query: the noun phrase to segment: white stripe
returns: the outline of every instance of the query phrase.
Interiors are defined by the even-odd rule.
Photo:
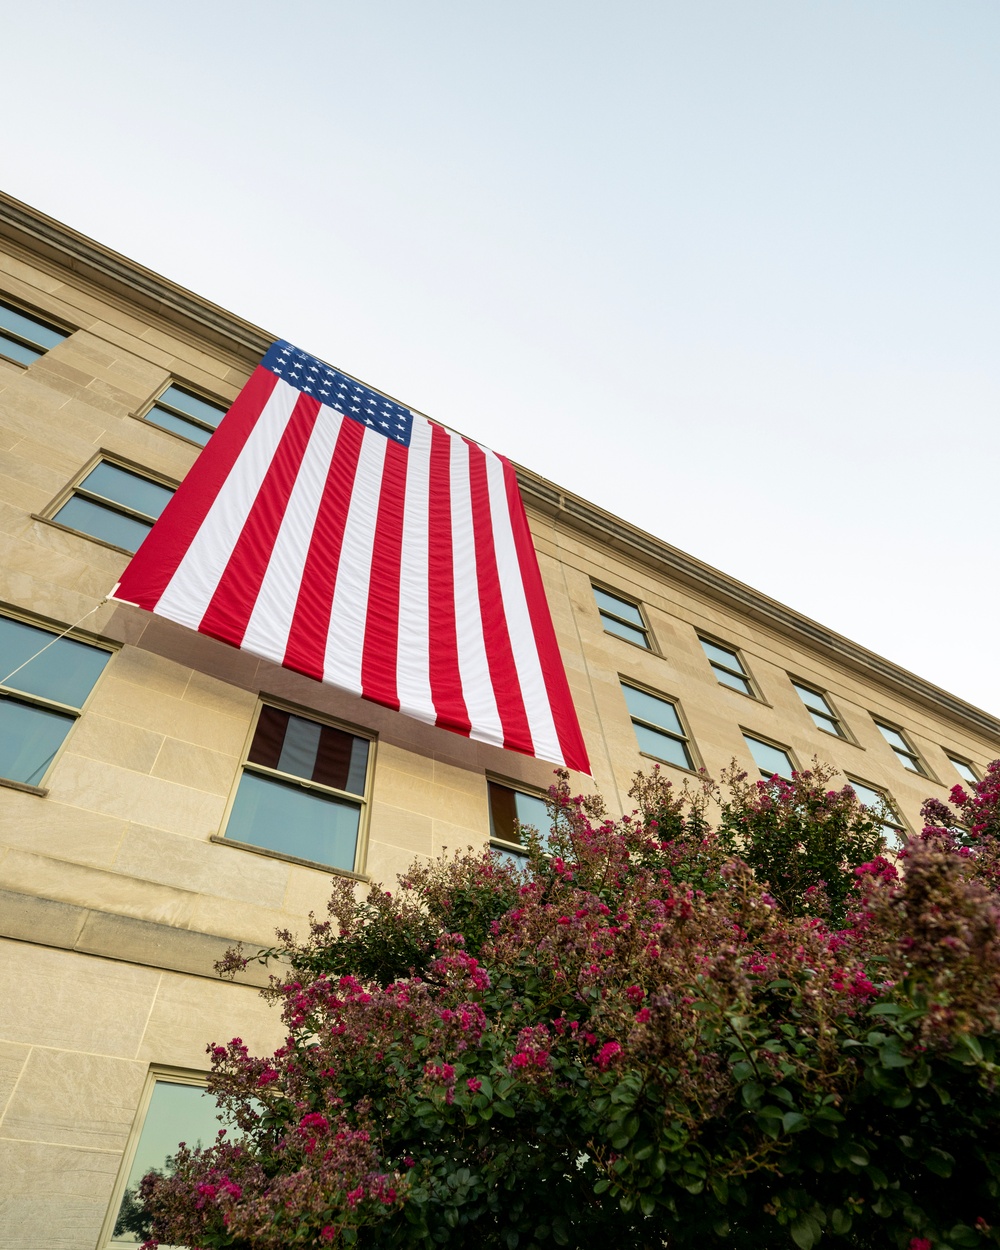
[[[384,436],[366,428],[363,437],[346,521],[335,586],[324,661],[324,680],[357,695],[362,693],[361,675],[373,551],[387,441]]]
[[[470,483],[469,448],[464,439],[450,434],[450,488],[457,657],[463,696],[471,723],[470,737],[499,746],[503,746],[503,731],[489,669],[480,604]]]
[[[483,448],[486,461],[494,544],[504,610],[521,693],[536,756],[559,764],[565,763],[550,704],[536,644],[516,550],[501,460],[489,449]]]
[[[397,651],[397,690],[401,712],[430,724],[437,722],[429,677],[429,554],[429,492],[431,433],[430,422],[414,416],[407,458],[405,496],[400,563],[399,621]]]
[[[300,593],[303,572],[339,432],[345,417],[324,405],[320,409],[301,463],[242,644],[243,649],[280,664],[284,658],[291,626]]]
[[[279,379],[240,453],[154,610],[158,614],[195,629],[199,627],[245,524],[301,392]]]

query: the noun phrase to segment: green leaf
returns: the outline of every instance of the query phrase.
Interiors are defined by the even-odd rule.
[[[954,1159],[951,1155],[937,1148],[931,1148],[924,1157],[924,1165],[935,1174],[944,1178],[949,1178],[952,1174]]]
[[[809,1123],[807,1117],[797,1112],[788,1112],[782,1118],[782,1126],[785,1132],[790,1133],[799,1132],[808,1127]]]
[[[871,1016],[896,1016],[900,1015],[903,1009],[900,1005],[893,1003],[878,1003],[871,1008],[868,1013]]]
[[[643,1214],[648,1218],[652,1216],[656,1207],[656,1203],[654,1198],[647,1194],[643,1194],[640,1199],[640,1207]]]
[[[564,1246],[569,1245],[570,1241],[570,1230],[569,1225],[565,1217],[560,1215],[553,1220],[552,1227],[552,1233],[553,1239],[557,1245]]]
[[[505,1238],[508,1250],[515,1250],[519,1242],[519,1234],[514,1230],[507,1230]]]
[[[741,1099],[745,1107],[752,1108],[759,1104],[765,1092],[765,1087],[761,1084],[756,1082],[752,1082],[741,1086]]]
[[[811,1250],[818,1240],[821,1232],[820,1227],[815,1218],[809,1215],[801,1215],[790,1225],[790,1231],[793,1239],[800,1250]]]
[[[879,1050],[879,1058],[883,1067],[890,1068],[898,1068],[908,1066],[913,1063],[913,1058],[900,1053],[898,1040],[883,1046]]]
[[[850,1231],[852,1220],[850,1215],[840,1208],[835,1208],[831,1213],[831,1226],[834,1233],[841,1235],[845,1234]]]
[[[947,1235],[949,1241],[958,1247],[975,1247],[981,1244],[979,1236],[975,1230],[964,1224],[957,1224],[950,1229]]]
[[[605,1177],[601,1177],[594,1185],[593,1192],[598,1195],[607,1191],[610,1185],[609,1179]]]
[[[516,1113],[513,1107],[508,1103],[504,1101],[499,1101],[493,1104],[493,1108],[495,1112],[507,1118],[515,1118]]]

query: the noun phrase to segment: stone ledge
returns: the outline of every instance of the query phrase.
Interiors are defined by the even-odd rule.
[[[188,930],[0,888],[0,937],[63,949],[134,964],[219,980],[213,964],[236,942],[223,936]],[[238,980],[241,985],[267,985],[268,971],[259,965],[251,964]]]

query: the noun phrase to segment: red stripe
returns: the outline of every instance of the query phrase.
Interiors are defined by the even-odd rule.
[[[429,674],[432,698],[436,713],[436,724],[467,736],[472,726],[463,696],[458,660],[456,625],[450,486],[450,437],[442,427],[431,424],[432,435],[429,470],[428,508],[429,512],[428,577]]]
[[[299,592],[289,634],[283,665],[320,681],[323,677],[328,630],[343,539],[365,427],[346,416],[342,421],[331,461],[305,563]]]
[[[467,440],[469,448],[469,472],[480,608],[485,648],[494,693],[503,730],[505,747],[529,755],[535,754],[529,724],[522,696],[504,608],[493,532],[485,452],[477,445]]]
[[[320,406],[316,397],[299,394],[246,521],[198,628],[203,633],[240,647],[257,599]]]
[[[123,574],[114,597],[154,610],[209,511],[252,431],[279,379],[269,370],[258,366],[165,509],[161,518],[144,541]]]
[[[362,691],[365,698],[399,710],[396,673],[398,638],[401,558],[406,481],[407,453],[404,447],[392,440],[387,440],[378,512],[376,520],[362,661]]]
[[[590,775],[590,766],[549,612],[533,542],[513,467],[504,457],[498,457],[503,465],[508,508],[529,613],[552,714],[566,766]]]

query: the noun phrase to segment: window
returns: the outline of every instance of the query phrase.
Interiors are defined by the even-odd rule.
[[[223,405],[206,400],[175,384],[170,384],[144,416],[145,420],[161,428],[179,435],[202,446],[206,444],[226,412]]]
[[[148,1237],[137,1202],[139,1182],[151,1170],[165,1170],[180,1142],[207,1147],[214,1143],[221,1125],[217,1103],[206,1092],[203,1084],[155,1073],[146,1089],[137,1117],[136,1128],[123,1162],[124,1177],[120,1177],[113,1201],[113,1223],[110,1215],[100,1246],[105,1247],[140,1246]],[[233,1127],[227,1124],[228,1136],[233,1140]]]
[[[901,731],[885,724],[875,721],[877,727],[894,752],[897,758],[904,767],[910,771],[925,776],[929,775],[918,755]]]
[[[57,328],[0,300],[0,356],[27,366],[31,364],[60,342],[68,337],[68,332]]]
[[[801,698],[815,725],[823,731],[845,739],[847,735],[839,719],[823,694],[792,679],[792,685]]]
[[[101,460],[73,489],[71,496],[54,514],[53,520],[84,535],[98,539],[132,554],[137,550],[174,492],[173,488],[107,460]]]
[[[705,638],[699,638],[701,644],[719,683],[753,698],[757,697],[748,672],[737,653]]]
[[[980,779],[971,764],[967,761],[955,756],[949,755],[948,759],[959,774],[961,778],[971,785],[977,785]]]
[[[675,704],[669,700],[650,694],[622,681],[621,687],[640,749],[643,753],[685,769],[694,769],[694,763],[689,744],[689,737],[684,730]]]
[[[640,609],[636,604],[622,599],[594,585],[593,591],[605,632],[615,635],[647,650],[652,650],[649,633]]]
[[[860,801],[864,806],[877,809],[883,817],[882,830],[890,849],[898,849],[906,840],[906,831],[889,795],[885,792],[849,777],[848,781]]]
[[[786,780],[790,779],[795,766],[786,750],[748,733],[744,732],[743,737],[762,775],[769,778],[775,775]]]
[[[366,802],[371,740],[265,703],[258,715],[225,832],[225,838],[347,871],[360,871],[362,815]]]
[[[537,795],[527,793],[493,781],[488,781],[491,845],[502,857],[522,868],[526,862],[524,853],[513,849],[524,845],[519,826],[533,826],[541,836],[543,846],[546,845],[551,821],[544,799]]]
[[[112,652],[68,638],[59,638],[50,631],[6,617],[0,619],[0,778],[38,788],[109,659]]]

